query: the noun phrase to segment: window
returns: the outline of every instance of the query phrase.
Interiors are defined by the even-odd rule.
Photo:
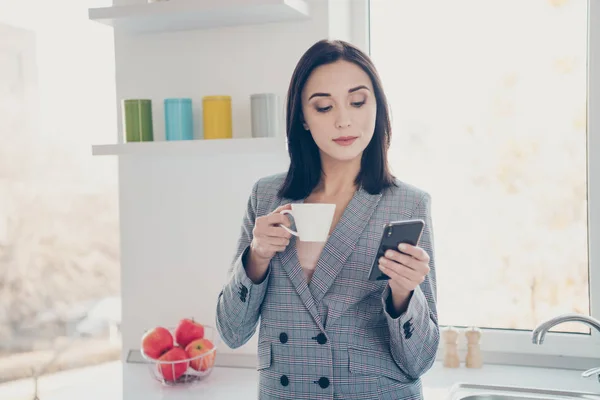
[[[91,142],[108,142],[116,136],[113,31],[87,20],[88,2],[65,0],[49,3],[43,0],[18,1],[0,3],[0,344],[0,383],[32,376],[32,367],[38,372],[51,372],[120,359],[120,275],[116,159],[92,159]],[[62,355],[44,371],[38,371],[52,360],[55,350]],[[28,397],[33,388],[28,383]]]
[[[600,157],[600,147],[590,148],[591,136],[599,133],[588,129],[588,42],[588,14],[599,10],[591,10],[584,0],[502,0],[482,2],[478,0],[429,1],[405,0],[371,0],[369,6],[370,53],[380,73],[392,108],[393,134],[390,161],[395,175],[432,193],[436,245],[439,312],[441,325],[485,327],[511,341],[503,342],[517,351],[562,353],[557,340],[546,346],[531,346],[530,331],[540,322],[563,313],[591,314],[590,291],[600,293],[600,263],[590,264],[588,230],[595,228],[596,219],[589,224],[592,187],[599,185],[597,172],[588,174],[588,149],[592,157]],[[589,338],[590,330],[582,324],[560,324],[553,331],[564,332],[568,340]]]

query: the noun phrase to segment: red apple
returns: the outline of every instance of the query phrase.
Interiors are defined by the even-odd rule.
[[[214,363],[216,352],[216,350],[211,352],[214,347],[214,345],[210,340],[205,338],[195,340],[188,344],[185,350],[189,358],[193,358],[201,355],[206,354],[204,357],[199,357],[196,359],[190,361],[190,366],[194,369],[198,371],[205,371],[212,367]]]
[[[173,338],[170,332],[165,327],[155,327],[144,334],[142,338],[142,348],[145,354],[154,359],[158,358],[164,353],[174,347],[174,343]]]
[[[181,320],[176,328],[175,333],[175,339],[177,343],[184,348],[191,342],[197,339],[200,339],[204,337],[204,327],[201,323],[196,322],[192,319],[185,318]]]
[[[167,363],[162,363],[158,365],[159,371],[164,379],[168,381],[175,381],[181,377],[186,371],[188,367],[188,361],[183,362]],[[186,352],[183,348],[179,347],[174,347],[162,355],[159,359],[161,361],[172,361],[185,360],[189,357]]]

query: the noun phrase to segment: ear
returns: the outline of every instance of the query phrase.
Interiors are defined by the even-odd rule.
[[[300,114],[300,119],[302,123],[303,128],[307,131],[309,131],[309,127],[308,124],[307,124],[305,119],[303,113]]]

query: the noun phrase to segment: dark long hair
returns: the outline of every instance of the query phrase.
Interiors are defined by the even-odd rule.
[[[305,83],[314,69],[320,66],[342,60],[354,63],[363,69],[368,75],[372,83],[377,104],[376,119],[373,137],[362,155],[360,171],[354,183],[371,194],[381,193],[384,189],[394,184],[394,178],[389,169],[387,155],[391,139],[391,127],[387,100],[383,90],[378,72],[369,57],[359,49],[351,44],[340,40],[321,40],[310,47],[300,59],[293,73],[287,95],[286,128],[290,164],[285,181],[279,191],[279,197],[297,200],[306,198],[320,182],[322,174],[320,152],[311,134],[304,129],[301,96]]]

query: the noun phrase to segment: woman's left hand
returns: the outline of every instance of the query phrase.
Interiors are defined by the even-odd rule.
[[[389,284],[392,290],[392,294],[409,296],[412,291],[425,280],[426,275],[430,272],[429,264],[430,258],[426,251],[419,247],[406,244],[400,244],[399,249],[403,254],[397,251],[391,250],[386,251],[385,255],[379,259],[379,269],[389,277],[390,277]]]

